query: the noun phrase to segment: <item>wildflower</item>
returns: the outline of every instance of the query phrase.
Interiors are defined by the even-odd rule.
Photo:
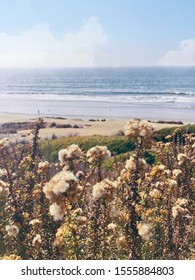
[[[128,170],[129,170],[133,171],[136,170],[136,166],[135,155],[134,155],[132,156],[131,156],[129,160],[126,160],[125,168]],[[146,169],[147,165],[145,160],[143,159],[138,159],[138,164],[140,165],[141,169]]]
[[[171,187],[172,188],[177,186],[177,181],[172,179],[168,179],[167,182],[170,188]]]
[[[38,219],[34,219],[30,221],[29,224],[30,225],[34,226],[35,225],[40,224],[42,222]]]
[[[147,198],[147,193],[143,191],[139,193],[140,196],[142,200],[148,199]]]
[[[77,181],[77,179],[73,173],[69,171],[61,171],[52,177],[50,181],[44,186],[43,191],[45,194],[47,198],[51,200],[53,198],[53,194],[58,195],[67,191],[70,187],[70,183],[73,182]]]
[[[180,165],[181,165],[188,159],[187,155],[183,153],[179,153],[177,156],[179,166]]]
[[[130,222],[129,221],[129,216],[127,212],[125,211],[120,211],[119,216],[122,221],[126,223]]]
[[[123,249],[126,249],[127,248],[127,244],[126,237],[123,235],[122,235],[118,237],[116,241],[117,241],[118,246]]]
[[[84,188],[83,186],[79,185],[78,184],[77,189],[79,193],[83,192]]]
[[[113,223],[109,223],[111,224],[108,224],[107,229],[108,227],[108,230],[114,231],[116,229],[117,225]]]
[[[161,164],[162,165],[158,165],[158,170],[163,171],[165,170],[166,166]]]
[[[7,171],[5,169],[1,169],[0,167],[0,178],[4,176],[7,176]]]
[[[100,182],[95,184],[93,187],[93,191],[92,193],[95,200],[96,198],[96,200],[100,198],[112,198],[113,195],[112,194],[117,185],[116,186],[116,182],[113,182],[108,179],[104,179],[104,180]]]
[[[186,207],[188,204],[188,200],[184,198],[178,198],[175,204]]]
[[[170,147],[171,145],[171,143],[165,143],[165,147]]]
[[[165,182],[163,181],[161,182],[159,181],[155,183],[156,188],[158,188],[163,189],[165,185]]]
[[[151,171],[150,173],[150,177],[151,175],[152,177],[156,175],[158,171],[158,166],[154,166]]]
[[[27,156],[23,157],[23,158],[21,162],[21,165],[28,164],[26,163],[31,163],[32,161],[32,157],[30,156]]]
[[[0,259],[1,260],[22,260],[22,258],[21,257],[14,254],[10,254],[12,255],[6,255],[1,258]]]
[[[56,203],[52,203],[54,204],[51,204],[49,210],[52,217],[53,215],[53,217],[55,221],[62,220],[64,216],[65,212],[64,214],[64,210],[62,206]]]
[[[87,218],[83,216],[79,216],[77,219],[77,221],[79,225],[83,225],[87,223]]]
[[[49,165],[48,161],[44,161],[44,163],[43,161],[39,162],[38,167],[38,168],[43,169],[50,167],[49,166]]]
[[[13,139],[7,138],[4,138],[0,139],[0,146],[5,147],[3,148],[8,147],[14,142]]]
[[[143,217],[148,218],[149,221],[150,217],[149,216],[153,215],[155,211],[155,209],[153,208],[151,208],[145,211],[144,210],[143,208],[142,213],[140,213]]]
[[[78,171],[76,174],[76,177],[80,179],[84,178],[85,175],[84,174],[82,171]]]
[[[62,225],[62,226],[58,228],[56,233],[56,237],[59,237],[63,235],[65,231],[65,225]]]
[[[56,233],[56,237],[53,243],[53,246],[56,247],[62,247],[63,245],[64,240],[63,236],[66,230],[65,226],[63,224],[62,226],[58,228]]]
[[[7,234],[10,236],[15,237],[19,232],[19,228],[15,225],[7,225],[6,228]]]
[[[111,218],[115,218],[118,217],[119,213],[118,209],[113,205],[112,207],[111,205],[110,212],[109,213]]]
[[[187,214],[189,212],[187,208],[186,208],[188,204],[188,200],[184,198],[178,198],[176,202],[175,201],[175,205],[172,208],[172,215],[174,219],[180,214]]]
[[[155,188],[154,190],[153,188],[152,192],[151,190],[149,194],[152,198],[156,199],[160,199],[162,195],[160,191]]]
[[[75,214],[77,215],[81,215],[83,212],[84,211],[80,208],[76,208],[74,211]]]
[[[37,245],[42,243],[41,235],[39,234],[37,234],[33,239],[32,243],[33,245]]]
[[[61,163],[67,162],[65,161],[68,159],[74,159],[72,160],[80,158],[83,154],[83,153],[79,147],[78,146],[78,145],[73,144],[69,146],[65,149],[60,150],[58,153],[58,158]]]
[[[185,213],[185,210],[181,207],[179,205],[175,205],[177,206],[172,207],[172,215],[174,219],[179,215],[177,214],[181,214]]]
[[[138,204],[136,204],[135,209],[136,213],[138,213],[140,215],[143,213],[144,209],[142,205]]]
[[[99,161],[103,161],[108,158],[111,157],[111,153],[106,146],[96,146],[91,148],[87,151],[86,155],[89,163],[94,163]]]
[[[126,168],[126,169],[123,169],[121,171],[120,175],[123,176],[126,172],[126,170],[128,167],[128,164],[126,160],[127,167]]]
[[[151,124],[148,122],[144,120],[140,120],[135,119],[128,121],[126,126],[125,127],[125,135],[131,137],[147,137],[151,136],[155,129],[155,127]]]
[[[28,212],[24,212],[23,215],[24,219],[28,219],[30,215],[29,214]]]
[[[152,237],[153,233],[152,235],[152,229],[151,225],[143,222],[140,222],[137,226],[138,230],[138,234],[142,237],[143,240],[148,240]]]
[[[7,186],[7,185],[4,181],[0,180],[0,193],[4,191],[2,190],[5,190]]]
[[[173,176],[176,177],[178,177],[181,173],[182,175],[182,171],[179,169],[174,169],[172,172]]]
[[[135,159],[132,155],[129,160],[126,161],[125,167],[128,171],[128,169],[133,171],[134,170],[136,169],[136,164]]]

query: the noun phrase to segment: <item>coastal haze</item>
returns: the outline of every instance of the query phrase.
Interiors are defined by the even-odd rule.
[[[86,118],[95,117],[118,118],[147,118],[155,120],[159,119],[168,120],[181,120],[185,122],[193,122],[195,114],[195,67],[176,68],[174,67],[120,67],[116,68],[81,68],[47,69],[0,69],[0,113],[36,115],[49,116],[57,116]]]

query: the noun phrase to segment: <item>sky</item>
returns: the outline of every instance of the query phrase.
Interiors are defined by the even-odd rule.
[[[92,67],[149,66],[195,66],[195,0],[0,0],[0,67],[34,68],[39,67]]]

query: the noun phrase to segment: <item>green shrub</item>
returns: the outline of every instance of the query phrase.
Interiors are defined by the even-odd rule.
[[[177,129],[179,130],[176,133],[176,138],[178,138],[181,144],[184,140],[183,139],[183,134],[187,133],[188,134],[195,133],[195,125],[191,125],[190,124],[183,126],[179,127],[175,126],[177,127],[165,128],[155,132],[154,136],[154,140],[157,141],[167,142],[170,141],[164,138],[168,135],[174,134],[172,133]]]
[[[93,136],[84,136],[68,137],[56,139],[44,140],[40,143],[40,152],[45,160],[52,161],[56,161],[58,156],[58,151],[67,147],[72,144],[76,144],[84,151],[86,151],[92,147],[97,146],[95,145],[107,146],[107,148],[111,151],[112,155],[117,155],[125,153],[134,149],[135,148],[135,144],[127,139],[126,137],[122,136],[101,136],[95,135]]]
[[[145,151],[143,156],[147,163],[151,165],[155,163],[156,161],[156,156],[153,152],[149,151]]]

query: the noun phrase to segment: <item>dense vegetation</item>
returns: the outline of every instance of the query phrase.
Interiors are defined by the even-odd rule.
[[[32,131],[33,139],[31,144],[17,144],[9,139],[0,139],[0,258],[5,259],[194,259],[193,237],[194,217],[193,218],[195,177],[195,143],[194,126],[180,129],[164,130],[156,132],[151,124],[144,121],[134,120],[128,122],[125,131],[125,136],[102,137],[98,136],[88,137],[74,137],[42,141],[39,146],[38,135],[42,123],[41,119]]]
[[[45,140],[40,143],[40,151],[44,158],[49,161],[56,161],[58,157],[58,153],[60,149],[63,149],[67,147],[72,144],[76,144],[84,151],[86,151],[91,148],[95,146],[100,144],[103,146],[107,146],[110,151],[111,151],[112,155],[116,155],[128,152],[134,149],[135,149],[135,144],[124,136],[105,136],[95,135],[93,136],[81,136],[69,137],[61,138],[50,140]]]

